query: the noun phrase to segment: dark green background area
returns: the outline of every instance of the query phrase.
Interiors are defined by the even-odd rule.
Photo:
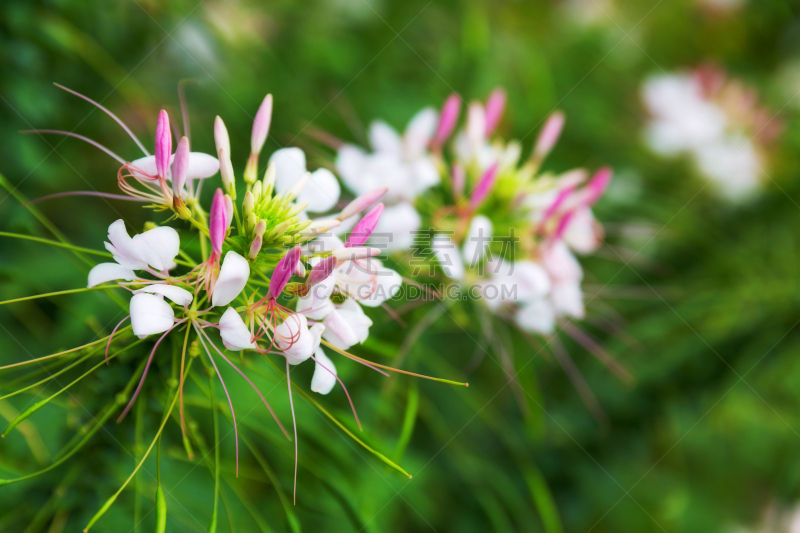
[[[233,477],[233,434],[221,415],[223,484],[218,531],[385,531],[710,532],[758,522],[768,505],[790,509],[800,500],[800,388],[798,259],[800,255],[800,100],[785,73],[800,62],[800,5],[784,0],[751,0],[734,15],[710,14],[690,0],[617,1],[592,24],[577,23],[558,1],[180,1],[5,1],[0,4],[0,172],[27,198],[81,188],[117,193],[115,161],[78,140],[19,134],[29,128],[66,129],[100,141],[128,160],[138,157],[135,145],[111,119],[51,84],[55,81],[100,101],[122,117],[150,147],[158,108],[178,116],[177,83],[186,79],[194,149],[211,152],[214,115],[223,116],[232,138],[234,166],[244,168],[253,114],[267,91],[276,101],[267,154],[290,143],[307,149],[311,168],[330,164],[332,156],[311,135],[321,130],[348,141],[361,141],[368,121],[379,116],[400,129],[416,111],[457,91],[467,99],[484,98],[496,86],[505,86],[510,100],[499,133],[529,148],[546,116],[556,108],[567,113],[565,134],[545,166],[552,171],[612,164],[616,181],[595,212],[607,227],[608,245],[584,261],[590,306],[587,330],[635,377],[628,385],[565,334],[561,341],[605,413],[592,415],[559,363],[563,354],[535,347],[499,318],[492,323],[502,343],[479,348],[481,316],[473,303],[427,304],[406,315],[403,328],[378,311],[369,341],[355,353],[390,365],[401,349],[408,370],[469,381],[468,389],[402,377],[385,378],[349,361],[335,359],[365,426],[359,437],[403,466],[414,477],[410,481],[365,451],[299,396],[295,396],[301,439],[297,506],[291,501],[293,447],[282,438],[256,396],[231,372],[225,372],[249,447],[240,438],[240,478]],[[721,200],[687,160],[662,160],[648,151],[641,137],[646,118],[638,93],[646,76],[690,68],[702,62],[713,62],[753,87],[785,126],[768,163],[762,194],[738,207]],[[129,474],[158,428],[177,336],[171,336],[132,415],[120,426],[110,422],[69,462],[31,481],[0,487],[0,531],[79,531]],[[108,332],[125,313],[100,292],[0,306],[0,365],[75,347]],[[112,400],[147,352],[142,351],[99,371],[29,419],[28,440],[17,429],[0,443],[0,479],[38,470]],[[62,250],[0,237],[0,300],[83,286],[89,267]],[[169,512],[167,531],[207,531],[211,514],[214,481],[203,461],[186,461],[177,423],[168,424],[162,446],[162,474]],[[99,249],[109,223],[123,216],[138,232],[152,214],[131,203],[68,197],[42,203],[40,208],[74,244]],[[151,456],[132,490],[126,490],[92,531],[153,531],[156,462]],[[0,194],[0,230],[52,237],[5,189]],[[290,422],[285,382],[267,365],[253,359],[246,364],[286,424]],[[357,434],[345,397],[339,389],[316,399]],[[57,389],[55,385],[0,402],[5,419]],[[213,441],[208,409],[189,407],[206,442]],[[511,358],[520,386],[509,384],[501,366]],[[313,368],[299,367],[292,378],[306,388]],[[412,328],[423,319],[433,323],[421,332]]]

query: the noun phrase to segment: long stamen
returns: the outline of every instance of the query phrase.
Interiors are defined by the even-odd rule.
[[[57,193],[40,197],[27,202],[26,205],[31,205],[42,201],[54,199],[62,197],[77,196],[91,196],[100,197],[118,200],[142,202],[150,201],[145,199],[137,197],[133,197],[126,195],[121,195],[110,193],[106,193],[94,191],[69,191],[65,192]]]
[[[111,342],[113,337],[117,330],[124,322],[130,318],[130,315],[128,315],[119,322],[112,331],[112,332],[109,336],[107,344],[105,350],[105,361],[108,366],[109,363],[108,354]]]
[[[117,420],[119,424],[125,417],[133,405],[139,394],[142,388],[146,378],[155,353],[160,343],[178,324],[175,324],[162,334],[162,335],[155,344],[146,364],[140,381],[131,399]]]
[[[292,415],[294,433],[295,455],[294,484],[293,499],[293,503],[296,504],[297,471],[298,469],[298,449],[297,428],[293,403],[290,375],[290,366],[287,358],[286,360],[286,373],[288,390],[290,402],[290,406]]]
[[[144,146],[126,124],[113,113],[109,110],[97,102],[77,92],[57,83],[54,83],[55,86],[72,94],[79,97],[92,104],[107,114],[119,124],[134,141],[143,152],[145,156],[150,156],[150,153],[146,150]]]
[[[219,378],[229,403],[229,405],[233,422],[235,437],[235,469],[236,477],[238,477],[238,460],[239,456],[238,437],[238,431],[235,414],[231,399],[222,377],[204,341],[199,328],[195,327],[198,333],[198,337],[200,340]],[[216,406],[212,407],[216,409]]]
[[[320,365],[323,369],[332,374],[342,387],[347,397],[352,409],[355,420],[359,428],[359,430],[363,431],[362,427],[352,400],[346,387],[337,374],[329,369],[324,365],[317,360],[312,354],[311,359],[315,361],[316,364]]]
[[[31,130],[21,130],[20,133],[55,134],[73,137],[86,142],[103,151],[123,165],[127,162],[125,160],[112,151],[99,143],[79,134],[61,130],[41,129],[33,129]]]
[[[285,429],[267,401],[260,391],[244,373],[224,355],[212,341],[206,332],[201,330],[206,339],[219,355],[244,378],[247,382],[256,392],[272,415],[281,430],[288,439],[291,440],[288,433]]]

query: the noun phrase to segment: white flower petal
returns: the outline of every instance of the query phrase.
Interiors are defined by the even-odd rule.
[[[132,239],[127,232],[124,221],[120,219],[111,224],[108,229],[108,237],[111,243],[105,243],[106,249],[112,253],[115,260],[121,265],[129,268],[133,270],[140,270],[147,266],[146,256],[140,248],[139,244]]]
[[[290,365],[296,365],[308,359],[314,352],[320,344],[320,338],[322,331],[326,328],[321,324],[315,324],[310,330],[307,326],[307,320],[305,316],[301,314],[294,313],[286,318],[284,322],[277,327],[275,336],[276,342],[279,348],[283,353]]]
[[[420,215],[410,203],[402,202],[395,205],[386,206],[370,239],[373,245],[388,251],[405,250],[409,249],[413,244],[416,231],[420,229],[422,221]]]
[[[345,350],[358,343],[363,342],[367,338],[372,321],[364,314],[360,305],[353,300],[347,299],[342,305],[337,305],[335,310],[328,314],[324,321],[325,327],[322,337],[336,347]]]
[[[361,178],[365,168],[367,157],[368,157],[365,151],[359,147],[347,144],[341,147],[337,154],[335,166],[338,174],[347,187],[357,194],[361,194],[367,192],[364,188]]]
[[[583,208],[575,211],[563,235],[564,240],[570,248],[579,253],[586,254],[594,252],[600,245],[603,233],[602,228],[595,219],[590,208]]]
[[[159,271],[168,270],[175,267],[174,259],[178,254],[180,246],[180,240],[179,235],[175,229],[167,226],[161,226],[147,231],[141,234],[134,236],[132,240],[142,252],[144,258],[150,266]]]
[[[377,270],[375,278],[376,282],[375,288],[369,296],[362,298],[358,300],[360,304],[369,307],[378,307],[385,301],[395,296],[401,288],[403,280],[401,276],[394,270],[380,266]]]
[[[447,235],[440,234],[435,235],[431,243],[431,247],[438,262],[447,276],[457,281],[463,279],[465,272],[464,264],[458,249],[451,239]]]
[[[174,325],[174,312],[171,306],[162,297],[145,293],[134,294],[130,302],[131,325],[134,334],[142,338],[152,334],[162,333],[166,331]]]
[[[154,284],[145,287],[136,292],[143,292],[162,295],[180,306],[185,306],[191,303],[193,299],[192,293],[180,287],[174,285],[158,284]]]
[[[339,183],[334,174],[327,169],[321,168],[311,173],[310,179],[297,198],[297,203],[308,203],[307,210],[311,212],[321,213],[331,210],[338,202],[341,191]]]
[[[116,263],[101,263],[92,268],[88,275],[88,283],[87,287],[90,288],[109,281],[124,279],[130,281],[136,278],[135,273],[131,269]]]
[[[337,236],[332,233],[326,232],[305,245],[305,254],[311,255],[309,254],[329,253],[344,248],[344,242]]]
[[[155,160],[155,156],[153,155],[137,159],[131,162],[131,165],[138,170],[130,169],[133,175],[140,179],[157,175],[157,172]],[[136,170],[142,171],[140,173]]]
[[[478,215],[473,218],[470,224],[467,235],[464,241],[462,252],[463,259],[465,264],[468,268],[474,268],[483,258],[488,248],[493,232],[493,226],[490,220],[486,217],[482,215]]]
[[[224,345],[228,350],[235,351],[240,351],[246,349],[256,349],[256,343],[252,341],[251,333],[241,317],[233,308],[229,307],[223,314],[219,321],[219,329]]]
[[[540,265],[532,261],[523,260],[509,264],[509,272],[507,278],[507,283],[511,284],[516,290],[516,295],[517,301],[524,302],[535,300],[543,297],[551,290],[551,283],[547,271]]]
[[[219,172],[220,165],[217,158],[208,154],[197,152],[191,152],[189,156],[189,164],[187,176],[188,180],[197,179],[203,179],[211,177]]]
[[[551,292],[551,298],[556,312],[560,315],[565,315],[580,319],[585,318],[585,311],[583,301],[583,296],[579,282],[563,282],[553,285]]]
[[[325,354],[321,348],[316,348],[314,355],[316,361],[315,368],[310,387],[313,392],[325,395],[329,393],[335,385],[337,372],[334,364]]]
[[[407,187],[410,189],[402,196],[412,200],[430,188],[440,183],[441,179],[439,172],[431,159],[427,158],[418,159],[408,166],[409,177]]]
[[[409,123],[403,136],[404,154],[407,160],[414,160],[423,156],[427,151],[428,146],[435,132],[438,120],[438,114],[436,110],[431,107],[423,109],[413,116]]]
[[[325,279],[309,288],[308,294],[298,298],[296,311],[303,314],[309,318],[316,320],[323,320],[334,308],[332,301],[331,303],[330,297],[336,285],[336,275],[332,274]]]
[[[393,156],[398,158],[402,156],[401,139],[397,131],[385,122],[380,120],[376,120],[370,124],[368,135],[370,143],[374,151],[387,155]]]
[[[552,305],[544,299],[538,299],[530,302],[523,306],[515,313],[514,318],[515,322],[523,329],[546,335],[552,334],[555,327],[555,312]]]
[[[300,148],[292,147],[277,150],[271,156],[268,162],[276,164],[275,188],[279,194],[282,194],[291,188],[294,183],[305,175],[306,171],[306,160],[304,152]]]
[[[543,256],[543,264],[554,281],[578,281],[582,279],[583,275],[582,269],[578,261],[563,242],[559,241],[548,247]]]
[[[245,286],[249,278],[250,270],[249,264],[245,258],[233,251],[228,251],[225,256],[214,289],[212,296],[212,306],[222,306],[227,305],[235,299],[241,292]]]

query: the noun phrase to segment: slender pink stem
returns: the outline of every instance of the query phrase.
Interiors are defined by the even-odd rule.
[[[109,110],[97,102],[75,91],[65,87],[57,83],[54,83],[55,86],[72,94],[79,97],[92,104],[107,114],[119,124],[134,141],[143,152],[145,156],[150,156],[150,154],[125,123]]]
[[[147,203],[150,200],[123,195],[93,191],[68,191],[44,196],[31,200],[25,204],[29,205],[43,201],[62,197],[75,196],[91,196],[108,198],[118,200],[141,202]]]
[[[199,331],[198,332],[198,338],[200,338],[202,344],[219,378],[229,403],[233,422],[235,437],[235,469],[236,477],[238,477],[238,460],[239,456],[238,437],[238,431],[235,414],[231,399],[222,377]],[[219,442],[214,445],[219,446]],[[216,406],[211,407],[216,409]]]
[[[360,430],[363,431],[362,427],[355,408],[352,400],[346,387],[337,374],[329,369],[324,365],[317,360],[312,354],[311,356],[312,360],[321,367],[328,372],[332,374],[342,387],[347,397],[354,415],[354,417]]]
[[[273,417],[283,433],[291,441],[290,437],[271,407],[260,391],[244,373],[224,355],[212,341],[206,332],[202,331],[202,332],[206,339],[221,357],[242,376],[258,395]]]
[[[293,403],[290,376],[290,366],[287,358],[286,363],[286,373],[288,390],[290,402],[290,409],[292,414],[294,435],[295,453],[294,485],[293,496],[293,503],[296,504],[297,470],[298,472],[298,449],[297,428]]]
[[[126,161],[109,149],[95,141],[81,135],[70,132],[60,130],[42,129],[34,129],[32,130],[21,130],[20,133],[30,133],[43,134],[41,133],[57,134],[72,137],[82,140],[100,149],[123,165],[127,162]]]
[[[108,355],[110,345],[112,341],[114,335],[117,330],[124,322],[130,318],[130,314],[120,321],[114,329],[109,337],[105,351],[105,361],[107,365],[109,364]]]
[[[118,424],[123,420],[131,408],[138,396],[142,388],[147,375],[155,353],[160,343],[178,324],[175,324],[162,334],[162,335],[155,344],[148,359],[139,383],[131,399],[117,421]]]

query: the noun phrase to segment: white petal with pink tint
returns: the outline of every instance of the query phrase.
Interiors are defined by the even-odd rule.
[[[131,269],[116,263],[101,263],[92,268],[88,275],[88,282],[87,287],[90,288],[106,282],[121,279],[130,281],[136,278],[135,273]]]
[[[233,308],[229,307],[223,314],[219,321],[219,330],[224,345],[228,350],[237,351],[257,348],[256,343],[252,341],[252,337],[250,332],[239,314]]]
[[[310,179],[300,193],[297,199],[297,203],[307,203],[307,211],[318,213],[329,211],[335,206],[339,199],[341,191],[339,183],[334,174],[327,169],[321,168],[311,173]]]
[[[552,305],[544,299],[538,299],[530,302],[521,307],[514,315],[515,322],[523,329],[546,335],[552,334],[554,330],[556,316]]]
[[[321,348],[316,348],[314,355],[316,361],[315,368],[310,387],[312,391],[324,395],[328,394],[332,389],[337,381],[336,376],[337,372],[334,364],[325,354]]]
[[[124,221],[120,219],[111,224],[108,229],[108,236],[110,243],[106,242],[105,246],[108,251],[111,252],[115,260],[121,265],[134,270],[144,269],[147,265],[146,257],[140,248],[139,244],[132,239],[127,232]]]
[[[141,252],[142,256],[150,266],[159,271],[168,270],[175,267],[174,258],[178,255],[180,244],[180,240],[179,235],[175,229],[166,226],[162,226],[147,231],[133,237],[133,241]]]
[[[323,338],[338,348],[345,350],[356,344],[364,341],[368,336],[372,321],[366,316],[358,303],[348,299],[343,304],[339,305],[325,318],[324,323],[326,328],[322,334]]]
[[[385,122],[378,120],[371,123],[369,128],[368,135],[370,143],[375,152],[379,152],[391,156],[400,158],[402,155],[402,148],[401,139],[397,131]]]
[[[275,163],[275,188],[278,193],[282,194],[287,191],[294,185],[297,180],[302,178],[306,172],[306,158],[304,153],[300,148],[292,147],[277,150],[272,154],[269,160],[270,163]]]
[[[134,334],[141,338],[154,334],[165,332],[174,325],[174,312],[172,308],[162,297],[145,293],[134,294],[130,302],[130,312],[132,329]]]
[[[212,306],[222,306],[227,305],[235,299],[241,292],[244,288],[249,278],[250,270],[249,264],[245,258],[233,251],[228,251],[225,256],[214,289],[212,297]]]
[[[174,285],[158,284],[154,284],[145,287],[136,292],[143,292],[162,295],[178,305],[185,306],[191,303],[193,299],[192,293],[180,287]]]

